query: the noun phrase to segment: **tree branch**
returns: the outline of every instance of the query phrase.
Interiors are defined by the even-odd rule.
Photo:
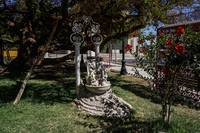
[[[104,45],[113,39],[120,39],[124,37],[127,37],[130,33],[134,33],[133,32],[145,27],[147,26],[144,24],[140,24],[142,25],[135,26],[126,31],[125,31],[121,33],[116,33],[118,34],[108,36],[101,44],[100,47],[101,50],[104,46]]]

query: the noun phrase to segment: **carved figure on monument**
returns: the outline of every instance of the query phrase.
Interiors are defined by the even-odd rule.
[[[110,86],[110,82],[107,81],[107,79],[108,75],[106,70],[105,70],[102,62],[101,61],[97,61],[94,59],[90,60],[88,60],[86,66],[87,64],[87,71],[86,82],[86,86],[87,90],[93,93],[101,94],[107,92],[105,91],[109,90]]]
[[[99,82],[100,86],[106,86],[104,85],[109,84],[111,83],[107,81],[107,79],[108,75],[106,70],[105,70],[102,62],[97,62],[97,71],[96,72],[99,77],[100,84]]]
[[[95,59],[91,60],[88,60],[87,63],[87,78],[86,76],[87,85],[96,86],[103,86],[110,85],[110,81],[109,83],[107,80],[108,75],[106,70],[104,69],[103,64],[101,61],[97,62],[96,61]],[[96,66],[97,64],[97,68]]]
[[[95,61],[91,60],[88,60],[87,63],[87,78],[86,76],[87,85],[98,86],[99,82],[98,84],[98,80],[96,80],[96,70],[95,72],[96,68]]]

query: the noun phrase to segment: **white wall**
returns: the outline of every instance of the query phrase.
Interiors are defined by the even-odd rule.
[[[128,39],[128,44],[131,45],[132,45],[132,51],[133,53],[136,52],[136,45],[137,41],[136,37],[133,37]]]

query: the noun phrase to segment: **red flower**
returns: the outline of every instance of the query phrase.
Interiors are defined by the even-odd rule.
[[[180,54],[185,51],[185,49],[182,44],[179,44],[175,46],[175,51],[176,53],[180,53]]]
[[[163,34],[162,33],[158,34],[162,37],[163,37]]]
[[[168,39],[168,43],[167,41],[168,46],[172,46],[172,39]]]
[[[182,27],[178,27],[177,31],[176,29],[177,35],[182,35],[184,33],[184,29]]]
[[[154,39],[152,38],[151,37],[151,41],[155,43]]]
[[[136,33],[138,32],[134,32],[133,38],[134,37],[136,37]]]
[[[132,45],[127,44],[127,46],[123,48],[127,51],[131,51],[132,49]]]
[[[165,70],[167,69],[165,68],[164,67],[163,72],[167,77],[169,75],[169,71]]]
[[[140,40],[139,38],[138,42],[139,44],[143,44],[144,40]]]
[[[132,45],[127,44],[127,47],[130,49],[132,49]]]
[[[128,51],[127,47],[124,47],[125,50]]]
[[[141,49],[138,51],[146,53],[146,50],[145,49]]]

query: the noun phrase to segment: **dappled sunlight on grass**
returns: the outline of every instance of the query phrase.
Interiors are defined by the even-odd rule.
[[[123,96],[122,91],[120,94],[117,90],[119,89],[115,89],[115,87],[119,87],[120,88],[125,90],[123,91],[128,91],[133,93],[135,95],[146,99],[150,99],[152,102],[156,103],[160,103],[161,101],[161,100],[158,95],[155,94],[147,90],[146,88],[148,85],[148,84],[145,80],[138,78],[130,76],[120,76],[113,73],[109,73],[109,82],[110,80],[113,88],[114,88],[113,91],[117,94],[122,95],[120,96],[125,97],[127,96]]]
[[[16,105],[12,105],[12,103],[17,94],[23,80],[24,75],[17,77],[11,77],[8,75],[0,76],[0,87],[0,132],[46,132],[53,133],[68,132],[72,133],[93,132],[135,132],[139,131],[148,132],[154,132],[163,131],[171,133],[176,132],[193,132],[198,130],[200,121],[200,111],[195,110],[182,105],[173,106],[172,120],[170,124],[164,124],[162,121],[162,116],[160,115],[161,109],[160,99],[158,95],[147,90],[148,83],[142,79],[129,76],[121,76],[118,74],[110,72],[108,80],[111,82],[111,90],[117,95],[133,106],[133,110],[131,114],[125,117],[116,117],[92,116],[80,110],[72,104],[72,101],[75,97],[75,75],[72,73],[55,73],[51,74],[45,73],[36,73],[32,75],[27,85],[21,101]],[[81,76],[85,78],[85,73]]]

